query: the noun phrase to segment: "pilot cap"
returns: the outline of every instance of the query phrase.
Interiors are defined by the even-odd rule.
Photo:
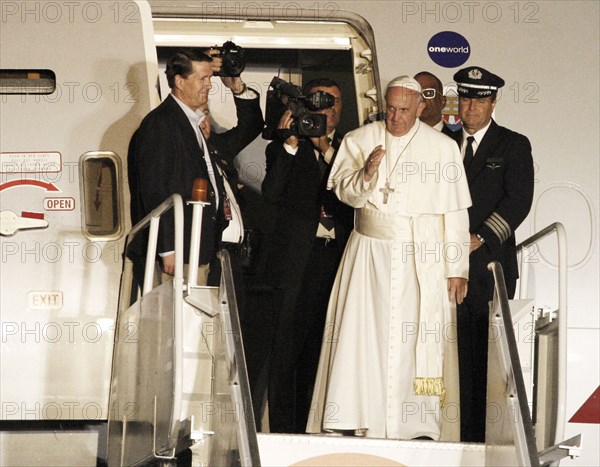
[[[403,75],[395,78],[391,80],[387,87],[387,89],[394,87],[403,87],[412,91],[416,92],[420,94],[422,91],[420,84],[415,79],[410,77],[407,75]]]
[[[505,83],[503,79],[481,67],[476,66],[472,66],[460,70],[454,74],[453,78],[457,84],[458,95],[463,97],[472,98],[483,98],[493,96],[497,93],[498,89],[502,87]]]

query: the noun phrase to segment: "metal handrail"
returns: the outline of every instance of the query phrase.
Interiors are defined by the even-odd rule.
[[[567,295],[567,275],[568,274],[566,232],[562,223],[556,222],[541,230],[516,246],[517,252],[526,252],[527,248],[553,233],[557,233],[558,253],[558,311],[557,315],[558,325],[558,385],[556,430],[554,444],[563,440],[566,423],[567,351],[567,332],[568,318]],[[521,274],[519,290],[519,295],[523,296],[526,292],[528,284],[528,276],[529,262],[525,261],[525,254],[521,254]]]
[[[229,380],[232,386],[232,399],[242,413],[241,419],[237,426],[238,446],[241,466],[248,467],[260,467],[261,463],[254,417],[252,410],[252,402],[250,394],[247,369],[245,363],[246,359],[244,353],[242,330],[241,329],[229,252],[225,248],[219,252],[222,271],[220,300],[222,308],[221,312],[222,320],[225,324],[225,328],[232,331],[225,333],[226,343],[230,353]]]
[[[152,288],[154,273],[154,264],[156,256],[159,223],[161,215],[173,206],[174,212],[175,236],[174,240],[175,244],[175,262],[174,279],[180,278],[183,284],[183,203],[180,195],[174,194],[163,202],[137,223],[131,230],[127,237],[125,248],[126,252],[134,237],[140,232],[140,231],[150,225],[148,242],[143,289],[142,295],[148,293]]]
[[[174,212],[174,227],[175,265],[173,281],[174,293],[174,341],[173,345],[174,359],[174,393],[173,404],[174,414],[180,414],[182,406],[183,368],[183,289],[184,284],[183,277],[184,249],[183,232],[184,222],[182,197],[178,194],[173,194],[148,214],[133,227],[127,237],[125,251],[135,236],[149,225],[148,242],[142,296],[152,290],[154,274],[154,266],[157,250],[158,229],[161,215],[173,207]],[[177,440],[179,435],[180,423],[178,415],[171,418],[170,436],[171,440]]]
[[[516,402],[511,407],[518,412],[518,419],[522,422],[512,424],[514,442],[518,463],[522,466],[539,466],[539,460],[535,442],[535,437],[528,405],[512,320],[507,291],[502,267],[499,262],[492,262],[487,265],[494,278],[494,294],[493,307],[490,311],[490,325],[497,323],[500,327],[500,338],[495,343],[498,347],[502,373],[506,376],[503,381],[505,390],[509,391],[508,398],[514,402],[516,394]],[[488,368],[488,374],[496,369]],[[488,465],[488,456],[486,452],[486,465]],[[489,442],[486,438],[486,447]]]

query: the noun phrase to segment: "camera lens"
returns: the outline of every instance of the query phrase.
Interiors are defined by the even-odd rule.
[[[224,43],[221,49],[220,56],[222,59],[222,65],[220,73],[219,71],[219,76],[224,76],[235,77],[239,76],[245,67],[244,52],[242,47],[236,46],[233,42],[229,41]]]
[[[315,120],[309,115],[305,115],[301,120],[301,125],[303,129],[303,130],[308,131],[312,130],[315,126]]]

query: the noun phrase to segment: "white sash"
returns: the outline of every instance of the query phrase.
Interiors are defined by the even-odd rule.
[[[426,328],[438,323],[444,332],[451,321],[451,311],[447,291],[447,281],[445,277],[443,242],[443,220],[441,215],[424,215],[407,217],[371,209],[364,208],[355,210],[355,230],[363,235],[383,240],[402,241],[409,241],[414,244],[416,273],[420,286],[419,325],[419,337],[416,348],[416,373],[414,381],[414,392],[418,395],[436,395],[440,397],[440,403],[444,405],[445,389],[443,380],[445,340],[425,333]]]

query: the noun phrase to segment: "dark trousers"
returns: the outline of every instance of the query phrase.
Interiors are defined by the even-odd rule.
[[[489,302],[493,300],[494,286],[493,276],[479,256],[475,251],[471,258],[468,295],[463,303],[457,307],[457,329],[459,365],[460,398],[461,416],[461,442],[484,442],[485,438],[487,387],[489,308]],[[514,296],[516,285],[516,280],[506,283],[509,299]]]
[[[281,433],[304,433],[308,418],[323,336],[328,301],[341,256],[341,251],[333,242],[326,245],[318,238],[312,249],[310,258],[298,287],[276,290],[275,297],[276,328],[271,352],[268,393],[270,431]]]

